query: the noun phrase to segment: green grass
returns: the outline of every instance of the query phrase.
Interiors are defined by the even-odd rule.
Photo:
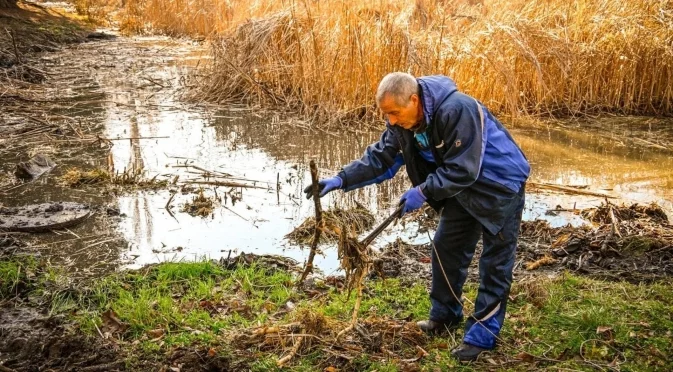
[[[363,298],[360,311],[363,317],[371,316],[388,316],[396,318],[407,318],[422,319],[427,316],[430,308],[430,301],[424,284],[420,283],[409,284],[396,280],[388,280],[384,281],[373,281],[367,284],[371,294]],[[355,292],[348,296],[344,294],[332,293],[324,307],[324,315],[344,319],[349,319],[355,302]]]
[[[276,361],[288,351],[271,348],[237,350],[231,335],[248,333],[256,326],[286,324],[297,320],[297,314],[308,311],[325,317],[330,324],[345,324],[350,319],[355,293],[349,296],[326,286],[320,296],[310,297],[292,288],[293,276],[288,272],[268,269],[255,265],[227,270],[211,262],[165,263],[138,270],[114,274],[91,282],[78,291],[49,289],[69,283],[58,270],[41,269],[32,281],[32,295],[46,295],[52,313],[66,313],[74,319],[82,332],[96,336],[107,329],[101,314],[111,309],[129,328],[119,336],[130,353],[138,358],[160,358],[175,347],[205,349],[216,348],[220,354],[243,359],[251,371],[276,371]],[[539,279],[514,284],[499,348],[480,364],[461,365],[450,357],[450,349],[460,343],[462,331],[443,337],[428,338],[422,346],[430,354],[414,364],[422,371],[502,369],[507,370],[558,369],[589,370],[618,364],[621,371],[673,370],[673,335],[673,285],[665,283],[635,285],[617,282],[607,282],[565,274],[553,279]],[[389,279],[385,281],[368,281],[360,312],[360,319],[408,319],[412,321],[426,318],[430,306],[425,283]],[[339,366],[342,370],[375,371],[394,371],[407,369],[403,362],[390,356],[373,355],[363,352],[349,362]],[[325,351],[323,344],[303,352],[301,357],[293,359],[288,368],[297,371],[323,370],[336,360]],[[0,275],[3,292],[29,280],[25,273],[35,269],[35,262],[0,261]],[[467,283],[464,297],[472,301],[476,295],[476,283]],[[295,304],[296,311],[275,315],[289,300]],[[516,360],[524,352],[542,358],[524,361]],[[415,354],[414,346],[408,346],[404,355]],[[471,305],[466,301],[466,314],[470,313]]]
[[[19,257],[15,257],[10,260],[0,260],[0,299],[16,296],[20,290],[24,290],[29,281],[29,277],[33,276],[37,266],[36,260],[29,256],[23,256]]]
[[[293,282],[290,273],[268,270],[254,266],[227,271],[211,262],[169,263],[154,266],[145,270],[101,279],[93,284],[89,295],[82,298],[82,310],[78,319],[83,329],[89,332],[95,332],[95,326],[102,326],[101,314],[108,309],[113,310],[122,322],[128,323],[129,328],[124,337],[137,340],[149,331],[161,329],[166,332],[165,342],[170,345],[185,345],[200,341],[209,342],[223,330],[236,326],[243,327],[265,322],[268,312],[281,306],[289,299],[291,292],[288,287]]]

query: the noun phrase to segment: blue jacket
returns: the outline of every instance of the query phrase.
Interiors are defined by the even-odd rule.
[[[392,178],[403,164],[407,171],[413,186],[420,186],[430,205],[439,210],[444,204],[442,200],[453,197],[472,215],[494,235],[502,228],[505,219],[514,210],[530,171],[530,166],[523,153],[504,126],[477,100],[458,91],[454,82],[446,76],[437,75],[417,78],[427,127],[426,131],[434,162],[429,162],[428,154],[421,154],[416,144],[413,131],[386,123],[386,129],[378,142],[369,146],[361,158],[345,166],[339,174],[343,181],[342,188],[348,191]]]

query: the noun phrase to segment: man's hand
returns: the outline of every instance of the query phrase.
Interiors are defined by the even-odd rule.
[[[417,186],[410,189],[401,196],[400,201],[400,205],[404,205],[401,214],[402,216],[409,212],[413,211],[420,208],[426,200],[425,196],[421,190],[420,186]]]
[[[319,196],[322,197],[329,192],[342,187],[343,182],[341,178],[337,176],[325,179],[319,181]],[[310,199],[313,195],[313,185],[310,185],[304,189],[306,195],[306,199]]]

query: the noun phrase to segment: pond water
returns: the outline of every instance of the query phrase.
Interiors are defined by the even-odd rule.
[[[226,109],[189,103],[180,96],[190,82],[184,78],[188,72],[208,57],[204,46],[162,38],[120,38],[114,40],[83,44],[44,58],[62,74],[54,94],[71,98],[72,104],[62,114],[76,118],[86,118],[104,138],[111,139],[114,144],[109,151],[116,170],[140,169],[149,177],[178,181],[170,190],[125,192],[118,196],[103,194],[93,187],[74,190],[59,185],[54,179],[70,166],[86,167],[107,166],[106,158],[85,153],[70,153],[59,168],[43,181],[19,189],[2,201],[8,205],[60,200],[79,201],[118,208],[123,216],[92,220],[72,230],[72,234],[58,234],[44,238],[40,245],[45,252],[77,263],[75,267],[82,270],[104,267],[137,267],[153,262],[225,257],[243,252],[259,254],[282,254],[302,262],[308,254],[307,250],[289,244],[283,237],[313,213],[313,202],[303,198],[302,189],[310,183],[308,162],[316,160],[322,176],[332,176],[343,165],[359,157],[366,146],[377,140],[380,132],[370,129],[329,132],[309,129],[305,123],[295,120],[281,112],[263,112],[253,107],[231,106]],[[615,132],[579,130],[570,122],[552,126],[516,127],[510,129],[532,164],[531,182],[581,186],[615,195],[618,202],[658,202],[670,214],[673,209],[673,162],[670,151],[626,144]],[[358,203],[370,209],[380,222],[390,213],[409,184],[402,170],[392,181],[348,193],[337,191],[322,199],[323,207],[351,207]],[[527,196],[524,219],[547,219],[554,225],[579,224],[583,221],[572,212],[549,212],[558,206],[565,209],[595,206],[604,201],[602,197],[575,195],[532,189]],[[226,173],[255,188],[202,185],[206,196],[216,196],[221,200],[209,217],[194,217],[179,210],[196,194],[180,192],[185,182],[202,181],[203,169],[216,173]],[[417,223],[410,221],[392,228],[374,244],[380,246],[399,237],[417,243],[426,242],[429,234],[420,232]],[[324,245],[315,263],[327,275],[338,270],[335,246]],[[174,190],[176,194],[170,202],[172,214],[165,208]],[[642,129],[642,119],[633,119],[634,124]],[[65,61],[78,61],[72,66],[64,66]],[[603,129],[611,127],[609,122],[601,124]]]

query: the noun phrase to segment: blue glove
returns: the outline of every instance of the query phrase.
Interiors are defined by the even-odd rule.
[[[319,196],[322,197],[327,194],[327,193],[336,189],[340,189],[343,182],[341,178],[337,176],[325,179],[319,181],[319,192],[320,190]],[[310,199],[313,195],[313,185],[310,185],[304,189],[306,195],[306,199]]]
[[[417,186],[410,189],[401,196],[400,200],[400,204],[404,204],[401,215],[402,216],[409,212],[419,209],[423,205],[426,200],[425,196],[421,190],[420,186]]]

